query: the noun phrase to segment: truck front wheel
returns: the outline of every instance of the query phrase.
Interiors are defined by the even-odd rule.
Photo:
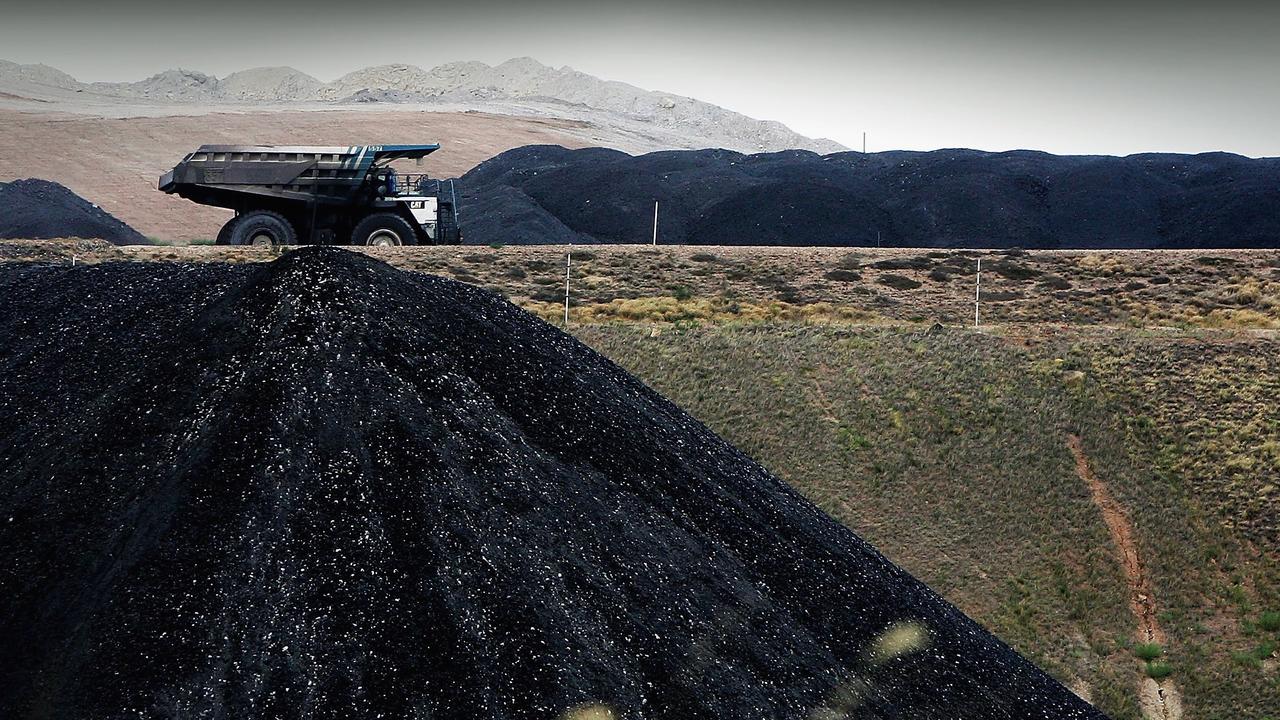
[[[372,246],[398,246],[410,244],[414,244],[416,237],[413,227],[405,220],[397,215],[389,213],[378,213],[366,217],[357,224],[352,234],[352,244]]]
[[[239,217],[233,221],[235,225],[230,232],[230,245],[296,245],[296,234],[292,226],[286,218],[278,213],[267,211],[254,211]]]

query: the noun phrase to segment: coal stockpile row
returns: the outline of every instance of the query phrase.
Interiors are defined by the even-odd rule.
[[[488,292],[445,279],[399,271],[363,255],[315,246],[257,266],[108,263],[78,268],[11,264],[0,268],[0,496],[0,716],[7,718],[556,718],[589,707],[617,718],[1102,718],[1094,710],[688,415],[576,340]]]
[[[505,152],[476,167],[463,178],[462,220],[468,242],[545,243],[584,242],[621,243],[651,242],[655,200],[659,203],[659,242],[673,244],[948,247],[1093,248],[1260,248],[1280,246],[1280,159],[1253,159],[1221,153],[1195,155],[1059,156],[1027,151],[995,153],[961,150],[925,152],[839,153],[824,156],[804,151],[749,155],[720,150],[658,152],[635,157],[614,150],[529,146]]]
[[[68,238],[102,239],[117,245],[142,244],[150,243],[146,237],[115,217],[58,183],[37,179],[24,179],[0,184],[0,238],[35,239]]]

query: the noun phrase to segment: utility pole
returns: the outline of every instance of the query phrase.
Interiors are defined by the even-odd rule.
[[[975,287],[975,301],[974,305],[975,319],[974,323],[975,331],[979,330],[979,311],[980,291],[981,269],[981,260],[980,256],[977,260],[977,267]]]
[[[569,320],[570,285],[571,250],[571,245],[566,256],[566,277],[565,288],[564,311],[564,325],[567,327]]]
[[[655,199],[653,224],[652,245],[656,246],[658,231],[658,207],[659,203]]]

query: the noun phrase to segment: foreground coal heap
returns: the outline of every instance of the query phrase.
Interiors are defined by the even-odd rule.
[[[1101,718],[1099,714],[689,416],[583,345],[489,293],[450,280],[402,272],[353,252],[313,247],[264,265],[107,264],[80,268],[7,265],[0,272],[0,551],[0,716],[7,718],[551,718],[596,702],[623,718]]]

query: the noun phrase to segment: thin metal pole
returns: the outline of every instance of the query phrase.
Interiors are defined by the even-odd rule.
[[[658,230],[658,208],[659,202],[655,200],[654,210],[653,231],[652,244],[656,246]]]
[[[975,288],[975,319],[974,324],[975,330],[979,330],[979,309],[980,293],[981,271],[981,260],[980,256],[977,260],[977,268]]]
[[[866,142],[867,134],[865,131],[862,134],[862,150],[863,154],[866,154],[867,148]]]
[[[565,290],[564,313],[564,323],[567,327],[569,320],[570,280],[571,253],[571,249],[567,252],[566,259],[566,275]]]

